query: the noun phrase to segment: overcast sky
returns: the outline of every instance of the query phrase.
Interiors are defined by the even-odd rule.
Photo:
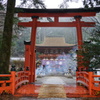
[[[59,8],[59,5],[64,1],[62,0],[43,0],[46,6],[46,8],[51,8],[51,9],[55,8]],[[83,0],[78,0],[78,2],[68,2],[69,8],[79,8],[83,6],[82,1]],[[20,1],[21,0],[16,0],[16,4],[18,5]]]
[[[64,1],[62,0],[44,0],[44,2],[48,9],[49,8],[59,8],[59,5]],[[79,8],[83,6],[82,1],[83,0],[78,0],[78,2],[68,2],[69,8]]]

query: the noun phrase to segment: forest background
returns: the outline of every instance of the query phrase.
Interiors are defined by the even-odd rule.
[[[26,28],[19,28],[17,25],[18,21],[23,19],[19,19],[15,16],[13,20],[14,13],[15,1],[17,2],[17,0],[13,0],[13,3],[12,0],[8,0],[7,3],[4,3],[3,0],[0,0],[0,11],[1,9],[0,15],[4,17],[1,18],[0,16],[0,25],[2,29],[3,27],[3,32],[1,28],[0,31],[1,34],[0,39],[0,56],[1,54],[0,62],[1,70],[3,66],[7,66],[5,68],[5,70],[7,70],[6,68],[9,64],[11,54],[13,56],[22,56],[23,58],[24,50],[24,45],[23,41],[25,40],[29,41],[30,39],[30,29]],[[65,37],[65,39],[67,43],[72,43],[77,44],[77,42],[75,28],[58,28],[60,29],[54,28],[48,28],[46,29],[42,28],[38,28],[37,31],[37,36],[36,43],[42,43],[44,39],[44,37],[48,36],[52,36],[54,37],[58,36]],[[32,7],[36,9],[46,9],[45,5],[42,0],[22,0],[20,7],[24,7],[28,5],[28,7]],[[100,5],[100,0],[82,0],[83,2],[83,4],[86,9],[95,7]],[[90,35],[94,32],[95,28],[83,28],[83,36],[84,40],[85,40],[89,39],[87,38],[92,36]],[[83,19],[81,20],[94,21],[99,25],[100,25],[100,14],[98,14],[95,18],[91,18]],[[62,10],[62,8],[66,8],[67,2],[70,0],[64,0],[60,7]],[[30,1],[33,3],[30,5],[26,2]],[[67,19],[70,21],[71,21],[75,20],[72,18]],[[39,20],[49,21],[51,21],[46,19],[41,19]],[[77,0],[71,0],[72,2]],[[27,21],[30,20],[29,18]],[[64,20],[66,19],[61,19]],[[26,20],[25,18],[24,20]],[[4,22],[4,26],[3,24]],[[5,60],[6,58],[6,62]],[[13,52],[10,52],[11,51]]]

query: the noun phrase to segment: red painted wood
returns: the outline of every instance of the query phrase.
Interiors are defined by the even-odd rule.
[[[82,39],[83,41],[82,36],[82,31],[81,27],[80,18],[76,18],[76,22],[77,22],[76,26],[77,34],[78,45],[78,49],[81,49],[82,43],[83,45]]]
[[[26,67],[30,67],[30,45],[25,45],[25,63],[24,68],[25,66],[24,70],[26,70]]]
[[[54,21],[57,22],[59,22],[59,18],[58,17],[54,17]]]
[[[84,17],[95,16],[96,14],[96,12],[81,12],[79,13],[18,13],[18,17],[29,17],[33,16],[46,17],[57,17],[55,16],[64,17],[73,17],[79,15]]]
[[[25,96],[38,97],[38,95],[40,91],[41,85],[28,84],[23,86],[17,90],[15,96],[22,96],[20,97]],[[75,97],[73,98],[78,97],[89,97],[89,93],[87,89],[81,86],[65,86],[65,89],[64,87],[66,94],[66,96],[69,97]]]
[[[15,71],[11,71],[12,78],[11,76],[12,84],[12,94],[14,95],[16,87],[15,86],[15,77],[16,79],[15,74],[16,72]]]
[[[38,22],[37,25],[39,27],[75,27],[76,26],[76,22]],[[18,25],[26,27],[32,27],[32,22],[22,22],[18,23]]]
[[[19,26],[28,27],[32,27],[32,21],[30,22],[19,22],[18,24]]]
[[[75,27],[76,26],[76,22],[38,22],[37,25],[39,27]]]
[[[34,18],[32,22],[33,25],[32,26],[31,39],[31,45],[30,49],[31,53],[30,60],[30,67],[31,77],[31,81],[29,82],[35,82],[35,71],[36,67],[35,60],[36,59],[35,56],[35,48],[36,36],[37,22],[37,18]]]
[[[82,37],[82,30],[80,20],[82,18],[76,18],[76,22],[77,22],[76,26],[77,36],[78,46],[78,50],[81,50],[82,48],[83,41],[81,40],[83,40]],[[78,60],[80,59],[81,61],[82,57],[79,55],[77,55],[77,60],[78,58],[77,62],[78,68],[80,71],[82,67],[83,68],[84,67],[79,65],[82,63]]]
[[[37,22],[37,27],[77,27],[76,24],[77,26],[77,22],[76,21],[74,22]],[[80,20],[80,26],[83,27],[94,27],[95,26],[95,22],[81,22]],[[32,27],[32,22],[19,22],[18,25],[25,27]],[[57,18],[56,21],[58,21]]]
[[[88,22],[80,21],[81,27],[94,27],[95,26],[95,22]]]
[[[89,72],[89,94],[92,95],[93,82],[93,78],[92,75],[93,77],[93,72]]]

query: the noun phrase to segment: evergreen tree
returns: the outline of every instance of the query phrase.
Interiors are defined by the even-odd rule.
[[[3,0],[0,0],[0,10],[4,10]]]
[[[11,43],[12,37],[12,33],[13,27],[12,29],[13,25],[13,18],[14,14],[15,0],[8,0],[7,3],[7,8],[5,20],[4,25],[3,35],[1,44],[0,59],[0,73],[8,73],[10,59],[10,55],[11,51],[10,52],[11,48]]]
[[[3,36],[1,40],[1,44],[0,55],[0,72],[1,74],[6,73],[8,73],[9,66],[10,62],[11,48],[12,39],[13,29],[13,22],[14,12],[15,4],[16,0],[7,0],[6,14],[5,19],[3,32]],[[3,0],[0,0],[0,9],[2,7],[1,4]],[[32,3],[35,3],[35,1],[42,1],[40,0],[33,0],[34,2]],[[26,2],[28,0],[22,0]]]
[[[91,38],[89,38],[89,41],[84,41],[84,43],[82,47],[82,48],[83,49],[78,51],[78,56],[79,54],[81,58],[82,56],[82,61],[81,62],[83,63],[80,63],[86,67],[94,67],[92,68],[100,67],[100,26],[97,26],[93,32],[91,34]]]
[[[30,8],[34,8],[41,9],[39,8],[46,9],[45,4],[44,5],[43,0],[22,0],[21,5],[20,6],[29,8],[32,7]]]
[[[98,6],[100,6],[100,0],[82,0],[84,8],[92,8]],[[63,0],[63,2],[60,6],[60,8],[67,8],[68,7],[68,3],[69,1],[72,2],[78,2],[80,0]]]
[[[92,8],[96,6],[100,5],[100,0],[83,0],[83,4],[85,8],[87,8],[92,7]]]

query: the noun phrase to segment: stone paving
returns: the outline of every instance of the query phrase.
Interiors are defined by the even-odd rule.
[[[76,85],[76,78],[75,77],[71,78],[67,78],[66,76],[45,76],[47,77],[37,78],[37,81],[34,83],[39,84],[58,84],[69,85],[67,86],[72,85],[74,85],[72,86]]]
[[[61,77],[49,77],[42,83],[45,84],[61,84],[65,85],[66,84],[62,79]]]

